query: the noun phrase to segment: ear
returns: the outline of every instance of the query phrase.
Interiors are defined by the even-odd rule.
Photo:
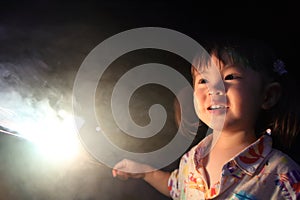
[[[197,70],[192,64],[191,69],[191,74],[193,78],[196,74]]]
[[[265,90],[264,94],[265,96],[263,101],[262,108],[266,110],[272,108],[278,101],[281,96],[281,85],[277,82],[273,82],[269,84],[268,84]]]
[[[191,74],[192,78],[193,88],[195,85],[195,78],[197,69],[192,65],[191,68]]]

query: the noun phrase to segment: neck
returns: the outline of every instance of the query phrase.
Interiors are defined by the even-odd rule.
[[[219,136],[216,141],[215,146],[214,148],[223,149],[242,149],[246,147],[255,141],[256,139],[254,131],[242,131],[231,133],[233,132],[224,132],[224,131],[219,133]]]

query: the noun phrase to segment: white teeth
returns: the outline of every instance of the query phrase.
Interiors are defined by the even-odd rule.
[[[225,108],[225,106],[219,105],[218,105],[213,105],[208,108],[212,110],[215,109]]]

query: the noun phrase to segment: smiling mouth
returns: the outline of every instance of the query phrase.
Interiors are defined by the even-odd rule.
[[[223,109],[227,109],[228,107],[224,105],[213,105],[209,107],[208,106],[208,110],[216,110]]]

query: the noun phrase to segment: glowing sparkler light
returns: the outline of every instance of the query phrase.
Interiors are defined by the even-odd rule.
[[[34,128],[33,131],[31,125],[27,123],[27,127],[24,127],[24,133],[30,140],[34,142],[42,153],[48,157],[55,159],[68,159],[72,158],[76,155],[78,151],[78,147],[79,143],[76,137],[76,132],[72,116],[66,113],[65,113],[64,117],[60,120],[56,118],[49,116],[49,118],[42,119]]]
[[[24,115],[16,115],[16,113],[7,108],[0,107],[1,109],[2,115],[0,115],[0,125],[14,131],[15,133],[8,132],[2,131],[0,132],[20,137],[30,141],[34,144],[42,155],[44,157],[53,161],[62,161],[69,160],[73,158],[77,155],[80,146],[80,142],[77,135],[76,127],[74,123],[74,116],[67,112],[63,110],[57,112],[51,108],[48,104],[43,104],[42,109],[43,110],[39,110],[39,115],[33,117],[29,117],[28,113],[21,113]],[[4,113],[8,117],[2,117]]]

